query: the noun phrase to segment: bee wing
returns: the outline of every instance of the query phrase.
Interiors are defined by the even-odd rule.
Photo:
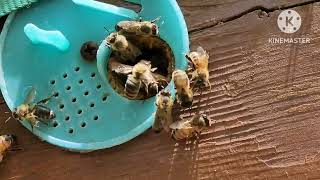
[[[24,104],[30,104],[34,99],[36,95],[36,90],[33,86],[27,95],[24,101]]]
[[[191,126],[189,122],[189,121],[184,120],[180,120],[178,121],[177,121],[173,123],[169,126],[171,129],[179,129],[191,127]]]
[[[118,62],[114,59],[110,59],[110,65],[109,63],[111,70],[112,71],[118,74],[128,75],[132,73],[133,67],[133,66],[123,64],[119,62]]]
[[[200,45],[197,49],[197,53],[198,52],[200,56],[205,55],[207,53]]]

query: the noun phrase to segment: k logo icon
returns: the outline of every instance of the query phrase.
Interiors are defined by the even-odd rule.
[[[281,12],[279,16],[278,17],[278,21],[277,19],[278,26],[282,32],[287,33],[293,33],[299,30],[300,27],[302,22],[301,17],[298,12],[297,12],[293,10],[286,10],[282,12]]]

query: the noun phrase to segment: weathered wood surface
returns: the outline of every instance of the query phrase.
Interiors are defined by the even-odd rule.
[[[9,115],[5,104],[0,105],[1,118],[0,125],[0,133],[12,133],[18,135],[21,151],[9,152],[5,159],[0,165],[0,179],[128,179],[267,179],[320,179],[320,113],[319,109],[320,105],[320,49],[320,6],[316,3],[299,4],[303,1],[278,1],[274,0],[262,1],[247,0],[241,1],[214,1],[204,0],[200,1],[180,0],[179,3],[182,7],[192,32],[191,37],[192,48],[201,45],[211,53],[210,66],[210,80],[213,86],[211,91],[203,91],[202,96],[196,95],[194,107],[190,110],[181,110],[181,116],[188,116],[198,111],[207,113],[214,123],[210,129],[202,134],[200,138],[184,142],[174,142],[165,133],[157,134],[148,131],[128,143],[109,149],[83,154],[68,152],[40,141],[14,120],[4,125],[4,121]],[[277,7],[292,7],[300,13],[303,21],[301,29],[293,35],[286,35],[280,32],[276,24],[276,20],[279,13]],[[271,37],[306,37],[311,38],[311,44],[272,44],[267,41]],[[269,9],[267,14],[252,10],[260,6]],[[222,20],[226,19],[225,23],[210,24],[212,19]]]

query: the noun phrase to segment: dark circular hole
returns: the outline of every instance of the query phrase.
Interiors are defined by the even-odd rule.
[[[63,73],[63,78],[67,78],[68,76],[66,72],[64,75]]]
[[[87,41],[89,42],[85,42],[81,47],[80,51],[81,55],[85,60],[90,61],[94,61],[96,60],[96,56],[98,48],[99,47],[97,43],[92,41]]]
[[[107,100],[107,96],[104,96],[102,99],[102,101],[106,101]]]
[[[71,90],[71,86],[67,86],[66,89],[67,90]]]
[[[71,135],[74,131],[71,127],[68,131]]]
[[[99,89],[102,87],[100,84],[99,85],[98,84],[96,88]]]
[[[64,108],[64,104],[62,104],[58,107],[61,109],[63,109]]]
[[[94,116],[93,120],[98,120],[100,118],[98,116]]]
[[[81,84],[85,81],[82,80],[77,81],[80,83],[78,84]]]
[[[53,95],[54,97],[58,97],[59,95],[59,93],[58,92],[54,92]]]
[[[53,85],[57,82],[55,80],[51,80],[50,83],[51,84]]]
[[[78,110],[77,114],[78,112],[79,116],[83,111],[82,110]]]
[[[94,73],[91,73],[91,76],[92,78],[96,76],[96,73],[92,72]]]
[[[81,127],[85,127],[86,125],[85,121],[84,123],[83,121],[81,124]]]
[[[137,99],[142,100],[147,99],[156,95],[160,91],[167,86],[171,79],[172,74],[175,68],[175,61],[174,56],[172,50],[168,44],[163,40],[160,37],[154,36],[146,38],[141,38],[140,36],[132,35],[127,35],[126,37],[128,41],[132,42],[137,48],[141,50],[141,54],[130,61],[123,61],[123,57],[120,56],[119,53],[111,53],[108,63],[108,79],[112,88],[116,91],[121,95],[129,99]],[[151,68],[147,70],[152,72],[154,67],[154,75],[158,75],[155,81],[149,87],[145,88],[141,88],[138,90],[131,91],[135,93],[128,93],[125,89],[127,83],[128,87],[136,87],[138,81],[134,81],[133,78],[128,80],[128,76],[126,72],[122,70],[122,66],[119,66],[119,63],[128,66],[132,67],[139,63],[146,63],[151,64]],[[144,62],[140,60],[145,60]]]
[[[89,94],[89,92],[87,91],[83,93],[85,94],[83,95],[88,96]]]
[[[65,118],[66,121],[70,120],[70,118],[71,117],[67,116]]]
[[[72,102],[74,103],[78,100],[76,98],[72,98]]]
[[[74,71],[75,70],[77,73],[80,69],[80,67],[75,67]]]
[[[57,127],[58,126],[58,122],[56,121],[53,122],[53,127]]]
[[[91,102],[90,107],[94,107],[95,105],[96,104],[92,103]]]

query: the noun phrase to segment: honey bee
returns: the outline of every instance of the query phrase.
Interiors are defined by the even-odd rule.
[[[191,81],[195,81],[196,84],[199,84],[205,86],[209,86],[211,90],[211,85],[209,81],[209,73],[208,69],[209,55],[202,47],[198,47],[196,52],[192,52],[188,53],[185,57],[187,58],[191,65],[191,67],[193,70],[192,74]]]
[[[152,73],[158,68],[152,68],[151,63],[150,61],[142,60],[140,62],[136,64],[133,68],[133,73],[136,77],[140,79],[144,87],[147,94],[151,93],[152,94],[157,94],[158,92],[158,83]]]
[[[142,21],[141,17],[139,21],[121,21],[116,25],[115,29],[121,34],[133,35],[152,36],[157,36],[159,33],[159,27],[154,23],[160,19],[160,17],[159,17],[154,20],[150,21]]]
[[[183,107],[189,107],[192,105],[193,101],[193,93],[191,88],[190,87],[190,82],[186,72],[185,72],[181,70],[175,70],[172,76],[176,90],[176,98],[178,103]]]
[[[156,96],[156,103],[157,109],[155,115],[155,119],[152,128],[156,133],[159,133],[163,128],[166,132],[170,132],[170,127],[169,129],[170,123],[171,125],[173,121],[172,116],[172,112],[174,101],[171,96],[171,94],[170,92],[162,91]]]
[[[127,62],[127,61],[131,62],[135,62],[137,57],[142,54],[141,53],[141,52],[139,48],[138,48],[129,41],[128,41],[126,37],[118,33],[111,33],[106,39],[106,45],[112,49],[120,58],[122,61]]]
[[[36,103],[32,103],[33,100],[36,94],[36,92],[34,88],[32,88],[28,94],[24,102],[19,106],[12,111],[12,117],[16,119],[21,121],[26,120],[29,122],[33,130],[33,127],[38,127],[38,123],[41,122],[48,125],[47,120],[50,120],[55,118],[55,114],[52,110],[45,106],[53,96],[53,95]]]
[[[125,84],[125,88],[124,91],[127,97],[132,98],[132,99],[138,96],[141,86],[141,84],[142,84],[140,79],[135,76],[134,74],[129,74]]]
[[[176,140],[181,140],[190,138],[200,134],[205,128],[210,126],[210,121],[205,114],[197,114],[190,118],[189,119],[177,121],[171,124],[170,127],[170,128],[172,131],[171,136]]]
[[[11,146],[15,141],[16,137],[13,135],[1,135],[0,138],[0,162],[1,162],[4,156],[4,154]]]

